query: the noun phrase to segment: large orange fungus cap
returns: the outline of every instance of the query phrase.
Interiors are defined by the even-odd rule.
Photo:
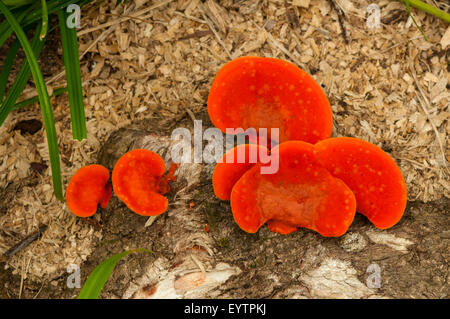
[[[265,222],[271,231],[283,234],[288,234],[302,227],[313,230],[324,236],[340,236],[344,234],[354,219],[356,204],[355,197],[347,185],[339,179],[334,177],[323,167],[316,162],[316,151],[313,145],[299,141],[290,141],[278,145],[272,151],[272,156],[279,156],[279,171],[274,174],[260,174],[259,168],[260,164],[256,164],[246,172],[242,176],[233,187],[231,194],[231,206],[234,218],[240,228],[250,233],[255,233]]]
[[[208,113],[213,124],[223,132],[228,128],[244,128],[255,128],[258,132],[260,128],[266,128],[270,139],[270,128],[279,128],[279,143],[290,140],[299,140],[314,143],[331,136],[332,128],[332,113],[329,102],[321,87],[304,71],[289,62],[274,58],[252,57],[241,57],[225,64],[218,72],[212,84],[208,99]]]

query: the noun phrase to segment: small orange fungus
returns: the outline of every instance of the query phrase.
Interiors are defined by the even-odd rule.
[[[100,165],[95,164],[81,167],[71,179],[66,190],[66,203],[71,212],[80,217],[88,217],[94,215],[99,205],[103,208],[106,208],[112,194],[111,184],[108,182],[109,178],[109,173],[107,169]]]
[[[112,177],[112,182],[115,194],[133,211],[138,214],[148,216],[160,215],[168,209],[168,199],[162,195],[170,191],[169,181],[176,181],[174,174],[178,164],[172,164],[166,176],[163,176],[165,171],[165,165],[163,159],[157,154],[151,151],[144,149],[135,149],[123,155],[117,162],[113,170]]]

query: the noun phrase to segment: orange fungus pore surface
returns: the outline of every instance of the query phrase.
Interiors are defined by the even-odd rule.
[[[332,113],[329,101],[319,85],[305,72],[289,62],[274,58],[252,57],[242,57],[233,60],[224,65],[217,74],[212,84],[208,99],[208,113],[213,124],[223,132],[228,128],[257,129],[266,128],[270,139],[270,128],[279,128],[279,138],[277,142],[282,142],[290,140],[299,140],[314,143],[331,136],[332,128]]]
[[[168,199],[162,195],[170,190],[168,183],[169,180],[173,181],[176,178],[172,175],[176,168],[176,164],[172,166],[167,176],[163,177],[165,170],[165,165],[163,159],[157,154],[151,151],[144,149],[135,149],[123,155],[117,162],[113,170],[112,178],[112,182],[115,194],[133,211],[138,214],[148,216],[161,214],[168,209]]]
[[[405,182],[399,168],[393,159],[381,149],[374,144],[355,138],[343,137],[329,139],[319,142],[316,146],[318,153],[318,162],[325,167],[335,176],[341,179],[348,185],[355,195],[357,203],[357,211],[366,216],[377,228],[384,229],[391,227],[397,223],[401,218],[405,210],[407,199],[407,192]]]
[[[105,209],[112,194],[112,189],[109,181],[109,171],[101,165],[93,164],[81,168],[74,174],[69,182],[66,192],[66,203],[71,212],[80,217],[88,217],[94,215],[99,205]]]
[[[238,225],[244,230],[250,233],[255,233],[265,222],[271,231],[283,234],[288,234],[302,227],[316,231],[324,236],[331,237],[343,235],[351,224],[355,215],[356,203],[354,195],[344,182],[334,177],[323,167],[316,162],[316,151],[314,145],[299,141],[290,141],[277,145],[272,151],[271,156],[279,156],[279,170],[274,174],[260,174],[259,168],[260,164],[256,164],[246,172],[242,176],[233,187],[231,194],[231,206],[234,218]]]
[[[213,187],[215,195],[220,199],[225,200],[229,200],[233,186],[240,179],[243,174],[261,160],[262,157],[269,159],[269,150],[264,146],[253,144],[241,144],[230,150],[224,154],[221,160],[217,163],[212,176]]]

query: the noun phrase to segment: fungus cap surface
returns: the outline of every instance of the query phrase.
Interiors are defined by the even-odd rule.
[[[272,156],[279,156],[279,169],[277,173],[264,175],[260,174],[258,164],[249,169],[234,185],[231,195],[231,205],[234,218],[238,225],[244,230],[250,233],[255,233],[266,221],[269,229],[283,234],[287,234],[301,227],[307,228],[318,232],[324,236],[339,236],[345,233],[353,220],[355,212],[356,204],[354,195],[344,182],[334,177],[323,167],[315,161],[316,153],[314,145],[298,141],[289,141],[279,145],[272,150]]]
[[[244,173],[260,161],[261,157],[260,153],[261,151],[263,156],[268,157],[269,151],[266,147],[254,144],[241,144],[225,153],[220,161],[216,165],[213,174],[212,179],[214,192],[217,197],[223,200],[230,200],[231,191],[234,185]]]
[[[407,194],[406,185],[401,171],[393,159],[381,149],[375,145],[360,139],[348,137],[339,137],[325,140],[315,144],[318,151],[318,162],[325,167],[335,176],[343,180],[352,190],[355,195],[357,203],[357,211],[366,216],[377,228],[384,229],[391,227],[397,223],[401,218],[406,207],[407,199]]]
[[[109,178],[109,171],[101,165],[93,164],[81,168],[74,174],[69,182],[66,192],[66,203],[71,212],[80,217],[88,217],[94,215],[97,210],[99,203],[102,208],[106,208],[112,193],[111,187],[108,182]]]
[[[168,206],[168,200],[158,192],[159,188],[159,182],[165,171],[165,167],[164,162],[159,155],[151,151],[144,149],[135,149],[123,155],[117,162],[113,170],[112,177],[112,181],[115,194],[133,211],[138,214],[147,216],[160,214],[167,210]]]
[[[228,128],[256,128],[279,128],[279,142],[290,140],[300,140],[312,143],[330,137],[332,129],[332,113],[329,102],[320,85],[304,71],[289,62],[274,58],[252,57],[241,57],[227,63],[218,72],[212,84],[208,99],[208,112],[213,124],[223,132]]]

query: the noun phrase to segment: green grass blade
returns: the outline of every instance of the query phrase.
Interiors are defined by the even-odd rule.
[[[33,0],[0,0],[1,1],[8,6],[15,7],[23,6],[27,4],[29,4],[33,2]]]
[[[413,22],[416,27],[421,33],[425,40],[425,41],[429,42],[429,41],[424,32],[417,23],[414,17],[411,12],[410,8],[410,4],[409,0],[405,0],[406,9]]]
[[[6,90],[6,88],[11,70],[14,63],[15,58],[20,47],[20,42],[16,39],[11,45],[9,49],[8,53],[3,65],[0,75],[0,102],[2,101]]]
[[[77,299],[97,299],[99,296],[105,284],[109,278],[117,263],[124,257],[134,252],[152,252],[148,250],[144,249],[138,249],[134,250],[130,250],[119,253],[105,260],[95,268],[92,272],[88,277]]]
[[[26,58],[24,62],[16,77],[16,78],[7,95],[5,99],[0,105],[0,126],[3,124],[9,113],[17,108],[15,104],[20,95],[25,87],[31,75],[31,71],[28,63]],[[39,57],[43,47],[45,39],[41,40],[39,35],[40,35],[41,26],[39,23],[35,30],[33,38],[31,45],[33,51],[36,57]],[[20,47],[20,41],[16,40],[19,45]],[[29,27],[25,30],[28,31]],[[49,31],[51,31],[55,28],[53,28]]]
[[[0,47],[3,46],[3,45],[12,33],[13,31],[10,26],[9,22],[6,20],[5,20],[0,23]],[[25,10],[27,11],[22,11],[21,13],[17,14],[16,18],[19,23],[23,20],[29,11],[30,10]]]
[[[38,96],[35,96],[19,102],[18,102],[14,105],[13,110],[17,110],[17,109],[25,107],[39,102]],[[58,88],[54,89],[52,95],[50,95],[50,98],[58,96],[64,94],[66,91],[67,93],[67,87],[60,87],[62,88]]]
[[[46,0],[41,0],[42,18],[42,28],[40,34],[40,38],[41,40],[45,38],[47,34],[48,28],[48,15],[47,4]]]
[[[31,70],[39,98],[43,120],[47,138],[53,182],[54,194],[58,199],[63,200],[63,195],[58,144],[53,114],[46,86],[38,64],[30,44],[22,28],[6,6],[0,0],[0,10],[3,14],[18,38],[24,51]]]
[[[85,4],[92,1],[93,0],[72,0],[58,1],[52,0],[54,1],[49,1],[47,4],[48,14],[56,13],[56,12],[61,9],[65,9],[69,4],[77,4],[81,7]],[[26,17],[23,21],[23,25],[27,25],[36,22],[36,21],[41,19],[42,13],[41,8],[39,7],[34,10],[26,16]]]
[[[22,27],[30,25],[42,19],[42,10],[41,6],[38,6],[38,1],[36,1],[32,4],[27,6],[21,7],[13,12],[13,16],[15,17]],[[81,6],[93,0],[69,0],[63,1],[51,0],[47,5],[48,16],[60,9],[63,8],[72,3],[77,3]],[[3,20],[0,24],[0,45],[1,47],[4,43],[12,33],[13,31],[7,20]],[[2,16],[0,11],[0,13],[0,19]]]
[[[16,102],[26,85],[31,74],[31,71],[27,59],[25,59],[21,68],[18,73],[14,82],[7,94],[5,99],[0,106],[0,126],[2,125],[9,114],[13,109]],[[36,57],[39,56],[45,42],[40,40],[39,36],[41,29],[41,25],[37,25],[32,41],[31,46],[32,50]]]
[[[63,60],[65,67],[69,101],[71,117],[73,138],[81,141],[87,137],[84,106],[83,93],[78,48],[78,40],[76,32],[76,28],[68,28],[66,23],[68,15],[62,10],[58,10],[58,17],[61,35],[63,56]]]
[[[437,17],[448,23],[450,23],[450,14],[435,7],[419,0],[398,0],[404,3],[406,3],[405,4],[409,13],[410,13],[409,8],[409,6],[413,7],[420,10]]]

